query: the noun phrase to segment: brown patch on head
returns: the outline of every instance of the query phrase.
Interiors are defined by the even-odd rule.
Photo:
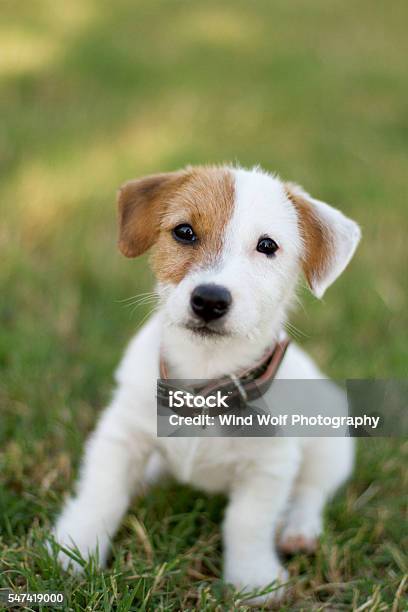
[[[213,167],[198,167],[186,170],[187,176],[181,188],[169,198],[161,220],[159,235],[153,251],[152,265],[158,280],[175,284],[181,281],[192,266],[202,266],[208,265],[215,261],[222,248],[225,227],[231,217],[234,203],[234,181],[232,173],[228,169]],[[198,239],[196,243],[189,245],[178,243],[172,235],[172,231],[178,224],[187,223],[191,225]]]
[[[330,229],[324,225],[322,221],[316,213],[313,206],[307,198],[307,194],[302,191],[298,186],[291,183],[285,183],[285,188],[287,196],[294,205],[298,215],[298,219],[302,238],[304,245],[304,250],[302,258],[302,268],[310,287],[313,289],[315,282],[325,275],[330,264],[333,254],[333,238]]]
[[[176,173],[159,174],[131,181],[125,184],[120,188],[117,199],[118,207],[119,237],[118,245],[121,251],[126,257],[135,257],[141,254],[151,247],[157,239],[160,227],[160,219],[165,206],[171,195],[181,187],[187,176],[186,172],[174,172]]]
[[[119,247],[123,254],[129,257],[134,257],[141,254],[154,245],[152,261],[154,270],[159,280],[172,283],[178,283],[193,265],[205,265],[215,260],[221,250],[225,227],[232,214],[234,199],[234,181],[232,173],[228,169],[213,167],[198,167],[172,173],[155,175],[126,183],[120,190],[118,197],[119,231]],[[194,244],[181,244],[174,239],[172,231],[176,226],[185,222],[192,226],[198,239]]]

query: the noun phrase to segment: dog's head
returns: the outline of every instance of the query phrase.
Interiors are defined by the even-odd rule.
[[[120,190],[118,198],[119,218],[119,248],[126,257],[136,257],[152,247],[152,264],[157,278],[167,322],[201,338],[221,339],[232,336],[250,337],[263,335],[272,321],[280,322],[293,298],[298,277],[302,270],[313,293],[320,298],[348,264],[360,239],[360,231],[357,224],[332,207],[311,197],[298,186],[287,183],[258,169],[246,170],[227,167],[196,167],[176,172],[151,176],[126,183]]]

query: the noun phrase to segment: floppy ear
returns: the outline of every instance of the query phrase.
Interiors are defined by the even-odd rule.
[[[165,210],[167,201],[181,185],[186,176],[186,172],[173,172],[149,176],[144,178],[133,180],[126,183],[119,190],[117,199],[119,232],[118,247],[126,257],[135,257],[143,253],[152,246],[158,237],[161,217]]]
[[[295,207],[301,232],[303,243],[302,267],[311,290],[320,299],[327,289],[344,270],[353,256],[361,236],[361,231],[357,223],[343,215],[340,211],[320,201],[313,198],[300,187],[291,183],[285,183],[286,194]]]

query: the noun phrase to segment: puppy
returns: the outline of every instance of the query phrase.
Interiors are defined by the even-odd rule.
[[[110,544],[133,495],[142,483],[148,462],[159,458],[178,480],[211,492],[225,492],[229,498],[223,528],[225,581],[246,592],[288,579],[280,562],[274,544],[278,521],[284,512],[284,523],[278,544],[284,552],[313,551],[322,528],[323,505],[351,472],[353,461],[352,438],[158,438],[156,434],[156,383],[162,358],[171,378],[196,379],[215,379],[247,369],[278,342],[293,303],[299,278],[303,274],[312,292],[319,298],[347,266],[361,237],[358,225],[330,206],[309,196],[303,189],[256,168],[249,170],[227,167],[195,167],[127,182],[119,191],[119,248],[126,257],[137,257],[152,247],[152,265],[157,278],[160,309],[131,341],[117,372],[117,389],[87,445],[75,497],[67,502],[53,532],[58,543],[66,547],[77,547],[85,559],[97,550],[101,564],[106,562]],[[275,376],[282,379],[306,379],[325,378],[313,362],[298,346],[290,344]],[[71,558],[60,552],[61,564],[68,566]],[[265,603],[269,595],[254,603]]]

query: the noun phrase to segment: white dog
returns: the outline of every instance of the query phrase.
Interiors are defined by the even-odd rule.
[[[223,528],[225,581],[247,591],[286,581],[287,574],[282,567],[273,542],[282,513],[285,520],[277,543],[285,552],[313,551],[322,528],[322,512],[325,502],[352,471],[353,447],[351,438],[158,438],[156,434],[156,386],[161,358],[172,378],[211,379],[240,372],[241,368],[250,368],[280,337],[294,299],[298,279],[302,271],[313,293],[319,298],[347,266],[361,237],[358,225],[332,207],[307,195],[302,189],[258,169],[247,170],[228,167],[187,167],[182,171],[151,176],[125,184],[119,192],[119,246],[124,256],[135,257],[152,247],[152,263],[158,282],[160,309],[131,341],[117,373],[117,391],[88,442],[76,495],[67,502],[55,528],[56,541],[68,548],[76,546],[85,558],[98,549],[101,564],[106,562],[110,543],[135,491],[143,480],[148,461],[158,456],[176,478],[210,492],[225,492],[229,497]],[[275,377],[285,379],[323,378],[322,373],[302,350],[291,343]],[[60,560],[66,567],[71,559],[61,551]]]

